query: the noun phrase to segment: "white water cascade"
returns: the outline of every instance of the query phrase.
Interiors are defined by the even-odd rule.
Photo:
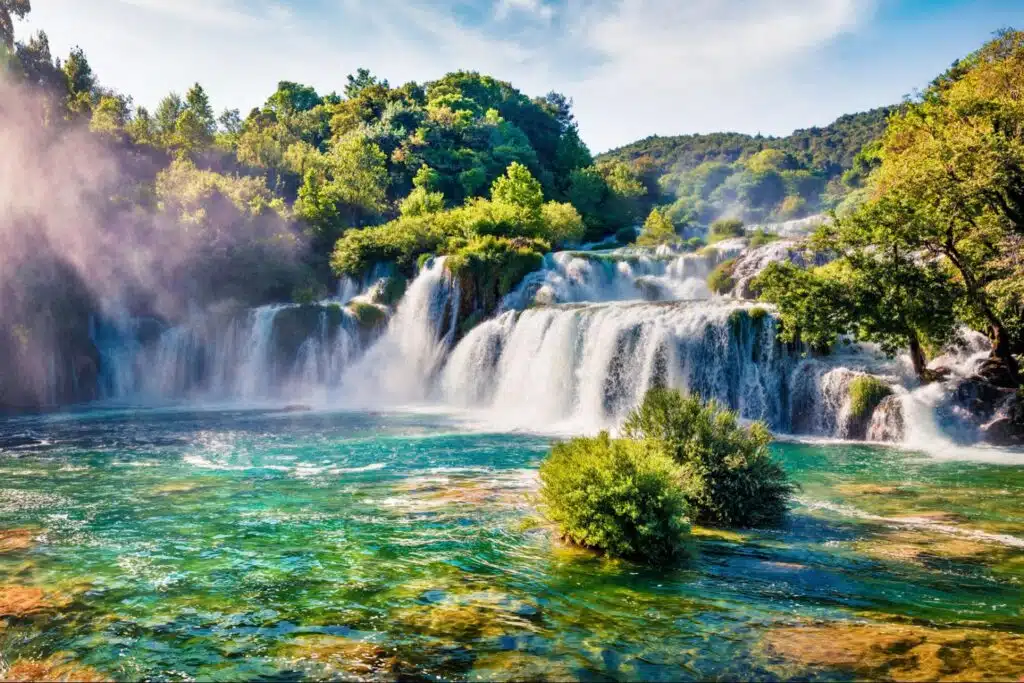
[[[630,250],[596,253],[565,252],[546,256],[545,263],[506,298],[496,316],[464,331],[469,312],[441,257],[428,261],[392,311],[374,302],[390,269],[382,268],[364,283],[343,283],[342,298],[312,306],[274,305],[244,311],[203,313],[176,327],[164,328],[155,320],[122,318],[94,326],[93,337],[100,352],[102,393],[108,398],[157,400],[202,399],[250,402],[283,400],[364,409],[422,406],[469,413],[490,428],[583,433],[617,426],[648,389],[658,386],[676,387],[724,404],[749,420],[765,420],[776,432],[830,438],[903,441],[915,447],[953,444],[946,432],[960,420],[966,425],[960,443],[976,438],[977,427],[958,417],[959,406],[949,399],[958,383],[971,375],[986,351],[985,339],[972,338],[969,347],[937,361],[953,369],[950,381],[919,388],[905,359],[888,359],[870,345],[850,345],[825,358],[807,357],[800,348],[778,342],[778,323],[771,308],[730,297],[711,296],[705,284],[708,273],[740,248],[726,244],[724,249],[698,254]],[[866,374],[880,379],[895,392],[868,415],[852,415],[851,385]],[[368,318],[387,324],[367,323],[367,306],[381,312]]]
[[[120,320],[114,323],[94,324],[93,338],[101,357],[100,396],[109,399],[158,400],[197,399],[249,401],[278,398],[306,398],[314,392],[338,386],[345,368],[366,344],[367,334],[348,311],[335,304],[314,306],[274,305],[233,313],[209,313],[197,315],[183,324],[163,329],[156,320]]]
[[[344,373],[345,394],[341,401],[357,405],[385,405],[421,401],[428,397],[430,385],[455,339],[457,329],[460,291],[446,273],[443,256],[429,262],[409,287],[381,339],[356,363]]]
[[[715,250],[704,254],[677,254],[670,252],[656,254],[643,250],[618,250],[604,253],[562,252],[546,255],[543,268],[527,276],[517,289],[502,302],[505,309],[524,309],[532,303],[542,304],[626,301],[670,301],[708,299],[711,295],[706,283],[709,274],[719,262],[731,257],[732,252]]]
[[[513,429],[561,426],[590,430],[614,426],[652,386],[669,386],[690,390],[739,410],[744,417],[768,420],[776,428],[786,430],[790,424],[787,376],[799,360],[777,341],[774,318],[754,312],[748,305],[711,301],[703,302],[652,304],[641,303],[546,307],[505,314],[474,329],[453,352],[441,379],[440,395],[447,403],[466,408],[483,408],[490,420]]]

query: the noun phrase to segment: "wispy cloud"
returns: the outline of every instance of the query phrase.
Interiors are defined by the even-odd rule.
[[[141,9],[169,15],[177,19],[208,26],[213,26],[223,29],[239,29],[267,22],[272,18],[263,10],[270,10],[272,6],[258,8],[248,7],[233,0],[117,0],[122,4]]]
[[[553,7],[543,2],[543,0],[498,0],[495,9],[495,18],[500,21],[506,20],[511,16],[517,14],[524,14],[530,17],[546,21],[550,21],[554,15],[554,11]]]
[[[138,102],[149,103],[164,92],[199,79],[221,104],[248,108],[263,101],[278,79],[303,80],[325,91],[341,89],[345,75],[364,65],[395,83],[432,79],[454,69],[475,69],[511,81],[531,95],[557,89],[574,98],[583,135],[597,150],[654,132],[671,133],[725,126],[749,128],[759,116],[769,130],[778,125],[771,112],[791,116],[801,103],[773,92],[787,89],[786,73],[847,32],[855,31],[870,20],[877,0],[476,0],[362,0],[89,0],[49,0],[36,6],[33,20],[50,31],[54,47],[81,43],[105,84],[136,94]]]

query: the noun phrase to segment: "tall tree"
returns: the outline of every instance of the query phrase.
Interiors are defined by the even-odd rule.
[[[15,18],[22,19],[31,11],[31,4],[30,0],[0,0],[0,42],[8,51],[13,50],[14,44],[14,30],[13,21]]]
[[[200,84],[196,82],[187,92],[185,98],[185,105],[187,109],[194,114],[196,121],[206,136],[211,138],[216,130],[216,120],[208,95]]]
[[[94,91],[97,85],[96,78],[83,50],[76,45],[71,51],[63,66],[63,71],[67,79],[68,101],[69,112],[81,114],[87,113],[92,108]]]
[[[351,74],[347,76],[347,82],[344,91],[347,98],[352,99],[356,97],[365,89],[372,86],[380,86],[387,90],[390,87],[387,80],[380,80],[375,76],[366,68],[359,68],[356,74]]]

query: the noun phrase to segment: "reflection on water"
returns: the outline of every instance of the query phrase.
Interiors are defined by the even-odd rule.
[[[535,517],[536,467],[549,445],[547,438],[463,432],[440,416],[246,412],[97,411],[0,422],[0,621],[0,666],[13,667],[8,676],[241,680],[259,677],[500,679],[661,680],[738,678],[844,680],[868,677],[901,680],[1009,678],[1024,672],[1024,589],[1024,467],[926,459],[910,453],[848,444],[779,444],[776,451],[804,488],[785,529],[770,531],[695,530],[697,557],[672,571],[656,571],[561,546]]]

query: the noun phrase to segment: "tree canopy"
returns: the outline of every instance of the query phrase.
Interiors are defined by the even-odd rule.
[[[820,248],[833,251],[842,258],[834,267],[808,274],[775,268],[761,279],[767,297],[780,303],[790,327],[823,342],[836,333],[854,332],[861,338],[880,342],[890,351],[909,346],[918,372],[923,374],[922,340],[943,342],[957,322],[985,332],[993,343],[993,355],[1003,367],[1004,382],[1019,383],[1018,355],[1024,352],[1024,251],[1024,32],[1005,31],[961,62],[893,116],[878,146],[869,152],[874,159],[861,206],[822,229],[817,239]],[[815,319],[813,300],[829,293],[833,320]]]

